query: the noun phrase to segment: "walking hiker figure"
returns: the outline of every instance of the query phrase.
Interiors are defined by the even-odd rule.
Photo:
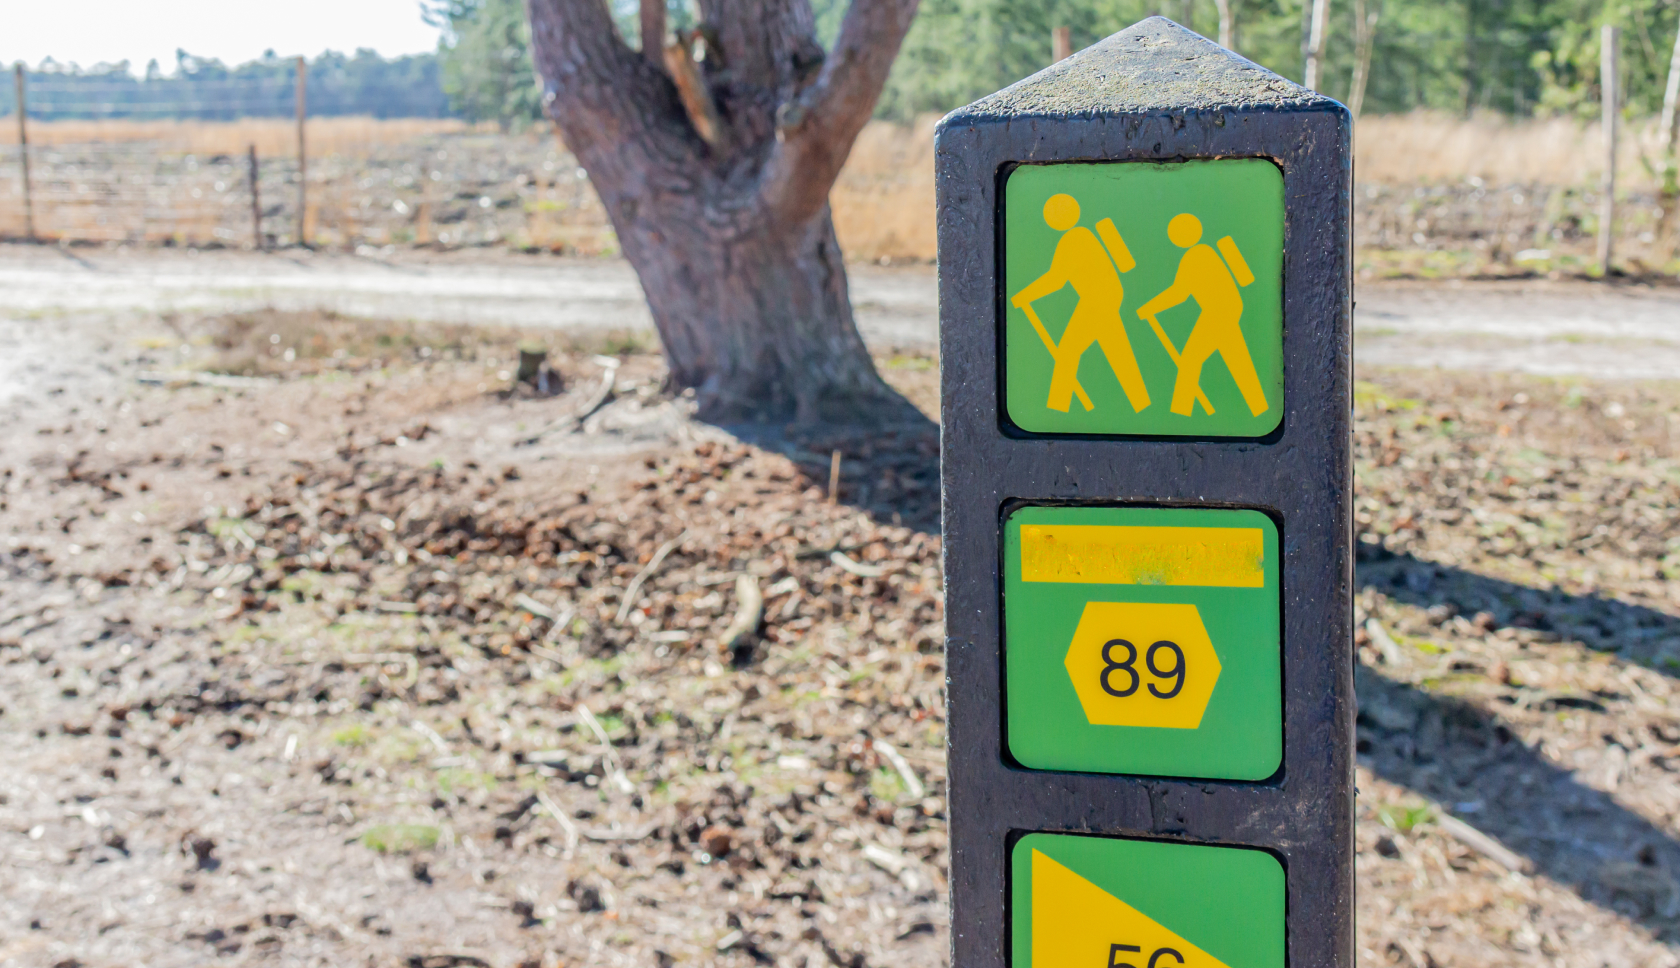
[[[1081,206],[1070,194],[1056,194],[1049,198],[1042,211],[1046,224],[1061,234],[1048,271],[1014,295],[1011,304],[1025,312],[1054,361],[1046,406],[1066,413],[1076,393],[1087,411],[1094,407],[1077,377],[1081,357],[1094,341],[1099,345],[1134,411],[1143,411],[1151,401],[1119,313],[1124,293],[1119,274],[1136,266],[1111,219],[1104,218],[1093,230],[1078,225]],[[1061,289],[1070,284],[1080,297],[1059,343],[1052,340],[1031,303]]]
[[[1171,413],[1189,416],[1198,400],[1211,415],[1213,411],[1200,385],[1202,366],[1216,352],[1221,355],[1252,415],[1264,414],[1269,405],[1239,324],[1244,305],[1238,287],[1250,285],[1255,278],[1230,235],[1220,239],[1215,247],[1201,242],[1202,224],[1193,214],[1181,213],[1168,222],[1168,237],[1174,244],[1187,250],[1181,258],[1173,284],[1138,310],[1139,317],[1149,321],[1178,368],[1170,408]],[[1157,320],[1158,314],[1193,298],[1201,310],[1182,351],[1177,350]]]

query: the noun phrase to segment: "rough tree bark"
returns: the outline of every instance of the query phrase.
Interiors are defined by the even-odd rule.
[[[904,406],[877,375],[851,315],[845,270],[828,206],[828,193],[858,133],[867,121],[917,6],[917,0],[852,0],[831,53],[818,44],[809,0],[699,0],[701,27],[655,59],[658,41],[644,37],[640,53],[623,42],[602,0],[527,0],[534,56],[548,113],[586,170],[614,225],[622,250],[638,273],[666,351],[672,386],[696,390],[702,414],[714,419],[848,420]]]

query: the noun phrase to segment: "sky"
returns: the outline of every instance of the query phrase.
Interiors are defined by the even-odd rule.
[[[22,60],[33,67],[49,56],[62,63],[77,63],[84,67],[128,59],[135,74],[143,74],[148,60],[155,58],[166,73],[174,72],[178,47],[198,57],[214,57],[230,65],[261,57],[268,48],[282,56],[317,55],[328,49],[347,53],[368,46],[386,57],[435,50],[440,32],[423,21],[418,0],[101,0],[40,0],[8,4],[6,29],[0,36],[0,64]]]

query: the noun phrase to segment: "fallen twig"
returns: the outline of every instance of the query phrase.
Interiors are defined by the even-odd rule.
[[[1530,862],[1487,835],[1461,820],[1446,814],[1438,814],[1434,822],[1441,831],[1459,842],[1510,871],[1527,873],[1531,868]]]
[[[613,393],[616,377],[616,360],[613,367],[606,367],[601,384],[594,396],[575,412],[555,421],[524,438],[515,441],[515,447],[530,446],[536,444],[545,436],[555,431],[576,429],[608,403]]]
[[[747,573],[741,573],[736,580],[737,610],[731,623],[726,629],[722,637],[722,647],[726,650],[734,649],[739,643],[755,631],[762,619],[763,609],[763,597],[756,577]]]
[[[800,582],[795,576],[789,575],[764,590],[764,597],[772,598],[800,590]]]
[[[654,822],[635,829],[619,830],[586,829],[582,831],[582,836],[587,839],[598,842],[633,841],[641,841],[658,829],[659,824]]]
[[[137,382],[153,385],[176,386],[198,385],[226,389],[236,389],[270,387],[279,384],[277,379],[221,374],[205,371],[142,371],[136,375]]]
[[[624,771],[611,741],[598,720],[586,705],[579,703],[576,708],[578,717],[603,745],[609,769],[609,779],[625,793],[632,793],[634,788]]]
[[[799,550],[794,557],[799,560],[807,560],[821,558],[827,558],[837,551],[849,553],[860,549],[865,546],[861,544],[844,545],[838,542],[822,548],[810,547]]]
[[[676,537],[666,542],[658,548],[646,566],[634,576],[624,593],[615,621],[622,623],[633,606],[641,587],[651,576],[688,533],[687,528]]]
[[[556,617],[555,612],[524,593],[516,595],[514,601],[515,605],[537,617],[553,622]]]
[[[550,643],[557,642],[571,624],[573,618],[577,613],[577,607],[573,605],[569,607],[553,620],[549,630],[544,637],[544,641]]]
[[[827,502],[832,505],[837,501],[842,459],[842,453],[838,448],[832,451],[827,494]]]
[[[1365,628],[1370,640],[1378,649],[1387,665],[1392,666],[1397,666],[1403,663],[1403,655],[1398,645],[1378,621],[1374,618],[1369,618],[1366,623]]]
[[[865,564],[856,561],[841,551],[835,549],[828,557],[831,562],[849,573],[861,577],[878,577],[884,573],[884,567]]]
[[[564,656],[557,652],[544,646],[533,643],[529,643],[526,647],[531,653],[556,664],[564,668],[565,664]]]
[[[312,657],[295,660],[286,664],[295,665],[311,665],[319,663],[337,663],[345,665],[386,664],[403,663],[407,668],[409,673],[404,688],[411,687],[418,681],[419,661],[412,653],[377,653],[366,655],[343,655],[331,657]]]
[[[873,864],[894,875],[900,874],[910,863],[909,859],[901,853],[873,844],[866,844],[861,851],[862,855]]]
[[[411,728],[425,736],[440,752],[447,754],[451,752],[447,742],[430,726],[418,720],[414,720],[410,724]]]
[[[873,748],[894,767],[905,783],[907,792],[915,799],[920,799],[926,795],[926,788],[904,756],[891,745],[883,741],[877,739],[872,741]]]
[[[566,837],[566,850],[570,852],[575,850],[579,837],[579,831],[576,825],[554,802],[544,790],[538,790],[536,796],[539,802],[544,809],[561,827]]]

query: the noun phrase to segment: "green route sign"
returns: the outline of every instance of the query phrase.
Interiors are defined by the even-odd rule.
[[[1277,530],[1270,517],[1252,510],[1085,507],[1022,507],[1008,517],[1004,526],[1004,650],[1006,719],[1009,752],[1023,766],[1035,769],[1263,781],[1281,765],[1283,740]]]
[[[1030,834],[1016,841],[1011,852],[1011,968],[1285,968],[1285,871],[1276,859],[1264,851],[1070,835]]]
[[[1005,393],[1008,418],[1023,431],[1052,434],[1146,435],[1261,438],[1279,427],[1283,410],[1282,289],[1284,202],[1282,172],[1268,159],[1223,159],[1172,163],[1135,162],[1029,165],[1014,168],[1005,185]]]

